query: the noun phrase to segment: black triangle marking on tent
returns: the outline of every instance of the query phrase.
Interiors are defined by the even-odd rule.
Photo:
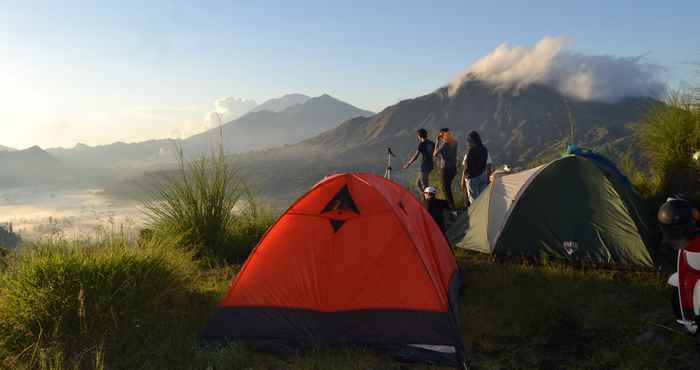
[[[357,207],[350,194],[348,187],[344,186],[327,204],[324,208],[321,213],[329,212],[334,210],[343,211],[350,211],[354,212],[358,214],[360,213]]]
[[[343,226],[346,221],[344,220],[329,219],[330,223],[334,230],[334,233],[337,233],[339,229]]]

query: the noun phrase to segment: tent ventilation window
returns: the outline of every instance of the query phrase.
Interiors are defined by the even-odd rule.
[[[346,221],[344,220],[329,219],[330,223],[334,231],[334,233],[337,233],[339,229],[343,226]]]
[[[325,213],[333,211],[350,211],[358,214],[360,213],[357,207],[350,194],[348,187],[344,186],[325,206],[321,213]]]

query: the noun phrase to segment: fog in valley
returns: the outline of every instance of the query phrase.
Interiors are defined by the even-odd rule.
[[[70,189],[53,186],[28,186],[4,189],[0,189],[0,224],[11,224],[14,231],[26,241],[46,238],[87,239],[118,233],[132,239],[144,223],[144,217],[136,202],[116,200],[105,195],[101,189],[84,189],[76,188]]]

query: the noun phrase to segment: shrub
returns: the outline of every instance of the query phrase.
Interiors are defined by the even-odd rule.
[[[1,246],[0,247],[0,272],[2,272],[7,266],[6,259],[10,252],[9,250]]]
[[[697,169],[693,166],[692,156],[694,152],[700,148],[700,114],[687,99],[679,95],[674,95],[668,100],[667,104],[659,105],[651,110],[645,117],[639,129],[637,136],[637,141],[644,157],[649,161],[652,176],[651,183],[655,185],[657,194],[665,195],[676,193],[683,193],[692,194],[698,192]]]
[[[35,367],[46,361],[46,357],[81,362],[80,357],[100,355],[104,347],[115,353],[130,353],[149,341],[155,326],[169,324],[167,318],[172,316],[180,301],[188,297],[187,283],[192,280],[196,271],[190,254],[182,250],[153,244],[136,248],[125,243],[88,245],[80,242],[60,241],[26,246],[12,257],[6,272],[0,276],[0,366],[11,368],[18,366]]]
[[[194,248],[198,256],[214,262],[237,262],[248,254],[258,239],[272,223],[271,212],[259,205],[252,193],[226,160],[222,147],[218,153],[209,158],[205,157],[192,161],[186,161],[181,148],[179,152],[179,166],[174,175],[168,176],[155,192],[155,196],[144,203],[145,212],[150,219],[149,228],[156,239],[165,240],[175,237],[185,247]]]

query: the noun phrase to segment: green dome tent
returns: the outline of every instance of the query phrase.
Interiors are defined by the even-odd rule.
[[[509,257],[547,258],[552,260],[581,261],[627,268],[653,268],[653,262],[646,244],[652,234],[649,228],[652,224],[646,220],[638,197],[627,180],[610,162],[599,156],[593,155],[570,155],[541,166],[518,173],[496,177],[470,208],[468,216],[464,216],[448,232],[448,238],[460,248]]]

